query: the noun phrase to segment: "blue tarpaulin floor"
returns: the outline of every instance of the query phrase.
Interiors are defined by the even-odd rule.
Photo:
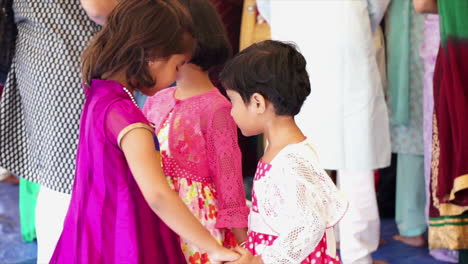
[[[18,205],[18,186],[8,183],[0,183],[0,264],[31,264],[36,262],[37,247],[36,243],[23,243],[20,232]],[[408,246],[393,240],[392,237],[397,231],[395,223],[392,219],[384,219],[381,224],[382,228],[382,236],[388,243],[380,247],[378,251],[374,253],[374,258],[387,261],[391,264],[442,264],[445,262],[436,261],[428,254],[428,250],[424,248],[415,248]]]

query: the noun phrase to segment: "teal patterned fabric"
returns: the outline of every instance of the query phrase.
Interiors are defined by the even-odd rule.
[[[387,91],[387,96],[389,103],[391,126],[392,152],[396,153],[415,154],[423,154],[423,90],[422,86],[423,68],[422,60],[419,53],[423,39],[423,31],[425,16],[416,13],[412,5],[412,1],[402,0],[394,0],[391,4],[387,15],[386,28],[387,50],[387,63],[389,88]]]

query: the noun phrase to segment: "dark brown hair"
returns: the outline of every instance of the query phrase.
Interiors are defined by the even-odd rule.
[[[202,70],[207,71],[216,66],[224,65],[228,59],[232,56],[232,49],[226,34],[223,23],[215,7],[210,0],[180,0],[180,3],[186,7],[190,13],[193,21],[195,38],[197,39],[197,46],[190,62],[202,68]]]
[[[137,89],[154,86],[157,80],[153,79],[148,70],[148,61],[166,58],[174,54],[181,54],[192,51],[195,45],[193,35],[191,18],[186,9],[175,0],[122,0],[109,15],[105,26],[96,36],[85,50],[83,54],[82,70],[83,80],[86,84],[91,84],[91,80],[95,78],[102,79],[104,74],[110,76],[124,70],[127,82],[131,89]]]

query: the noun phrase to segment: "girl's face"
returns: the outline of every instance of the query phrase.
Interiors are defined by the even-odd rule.
[[[190,56],[187,54],[175,54],[166,59],[158,60],[149,62],[149,71],[153,79],[156,80],[156,85],[152,87],[142,89],[142,93],[149,96],[153,95],[157,92],[163,89],[168,87],[173,84],[176,78],[179,68],[183,65],[189,60]]]
[[[252,136],[257,135],[263,133],[263,128],[258,106],[256,103],[251,100],[248,104],[245,103],[239,93],[232,90],[227,90],[227,94],[232,104],[231,115],[244,136]]]

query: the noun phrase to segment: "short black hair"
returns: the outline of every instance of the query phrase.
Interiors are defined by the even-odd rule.
[[[250,102],[251,96],[255,93],[259,93],[274,105],[275,111],[277,115],[287,115],[294,116],[298,114],[306,98],[311,92],[309,76],[306,70],[306,61],[302,54],[298,51],[295,45],[291,43],[270,40],[266,40],[253,45],[240,52],[231,60],[225,66],[220,75],[221,82],[226,89],[238,92],[246,104]]]
[[[224,25],[214,5],[208,0],[180,0],[180,3],[186,7],[191,15],[194,26],[194,36],[197,41],[197,46],[190,62],[202,68],[203,71],[207,71],[214,67],[222,65],[232,56],[232,48],[228,40]]]

